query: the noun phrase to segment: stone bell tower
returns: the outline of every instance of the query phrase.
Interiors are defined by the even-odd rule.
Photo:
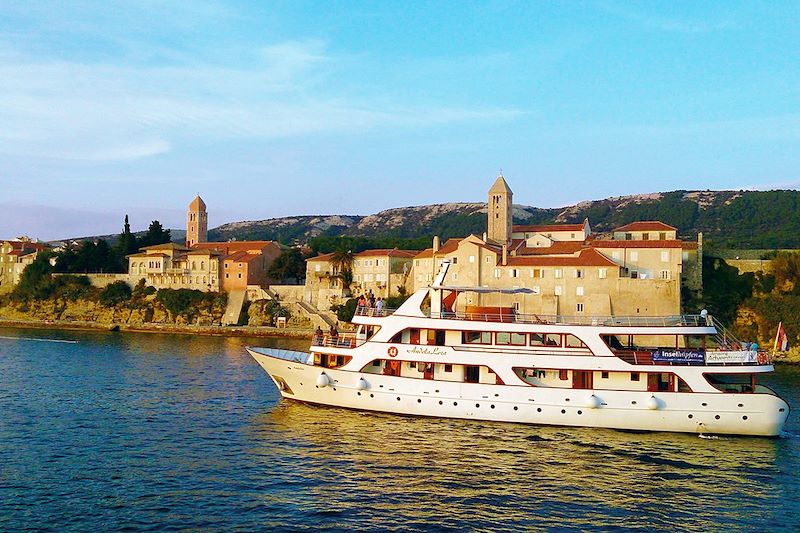
[[[187,216],[186,241],[186,246],[189,247],[199,242],[207,242],[207,216],[206,205],[198,194],[189,205]]]
[[[487,235],[488,239],[496,241],[501,244],[510,244],[512,237],[512,203],[513,193],[501,173],[495,182],[488,192],[488,214]]]

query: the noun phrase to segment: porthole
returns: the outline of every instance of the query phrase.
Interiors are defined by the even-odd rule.
[[[568,402],[571,400],[568,398],[566,398],[565,401]]]
[[[374,394],[371,393],[370,396],[372,398],[374,398]]]
[[[578,415],[582,415],[582,411],[580,410],[578,410],[577,413]]]
[[[633,405],[636,405],[637,403],[637,401],[633,400],[635,401],[631,401],[632,406]]]
[[[738,403],[738,407],[740,407],[740,408],[744,406],[741,402],[739,405]]]
[[[453,405],[456,406],[458,405],[457,402],[453,402]]]
[[[785,412],[785,408],[781,408],[780,407],[779,412]]]
[[[303,383],[301,382],[300,381],[300,385],[303,386]]]
[[[418,403],[422,403],[420,402],[423,400],[419,399],[417,401]]]
[[[479,405],[481,404],[477,403],[475,404],[476,408],[478,408],[481,406]]]
[[[499,394],[497,393],[496,392],[494,396],[496,397],[499,397]]]
[[[434,391],[437,393],[441,392],[437,389]]]
[[[357,395],[360,396],[361,396],[361,392],[357,392]]]
[[[694,418],[693,417],[693,414],[689,414],[688,417],[690,419]]]
[[[742,420],[747,420],[748,418],[747,414],[746,416],[745,414],[743,417],[742,415]]]
[[[701,405],[704,407],[706,407],[708,404],[705,402],[704,401]]]
[[[542,410],[542,408],[537,408],[537,412],[541,412]]]
[[[565,408],[564,410],[563,408],[561,411],[562,414],[565,414],[566,412]]]
[[[396,398],[398,402],[399,401],[402,399],[399,397]]]
[[[491,405],[490,406],[491,409],[495,409],[495,405],[493,404]]]
[[[514,409],[516,412],[518,410],[518,406],[514,406],[513,410]]]
[[[715,419],[718,420],[721,418],[720,415],[715,415]]]
[[[334,387],[331,389],[334,391],[338,390]]]
[[[443,405],[443,401],[440,400],[438,403],[440,404],[438,405]]]

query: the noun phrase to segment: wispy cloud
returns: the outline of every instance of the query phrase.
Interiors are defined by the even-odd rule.
[[[330,82],[339,64],[337,58],[329,54],[324,40],[282,41],[259,48],[247,66],[224,66],[215,62],[194,60],[167,65],[39,60],[9,53],[0,68],[0,132],[0,153],[91,161],[129,160],[165,153],[186,139],[221,140],[235,138],[274,139],[310,134],[365,131],[377,127],[421,127],[469,120],[508,120],[520,114],[519,110],[495,108],[479,109],[442,106],[423,106],[400,102],[387,106],[364,97],[350,98],[344,90],[339,95]]]

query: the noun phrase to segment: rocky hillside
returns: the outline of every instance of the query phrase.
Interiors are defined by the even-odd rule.
[[[791,190],[771,191],[677,191],[618,197],[582,202],[572,206],[546,209],[521,205],[514,205],[514,222],[531,224],[580,222],[588,216],[594,232],[608,232],[618,226],[637,220],[660,220],[677,227],[682,238],[694,239],[699,231],[704,232],[706,244],[712,248],[759,249],[800,248],[800,192]],[[443,238],[465,236],[471,233],[479,234],[486,230],[486,203],[447,203],[390,209],[366,216],[350,215],[323,215],[299,216],[229,223],[210,230],[210,240],[244,240],[255,239],[278,240],[284,243],[304,243],[317,236],[392,237],[407,238],[438,235]],[[173,241],[183,241],[184,231],[172,229]]]
[[[787,190],[774,191],[677,191],[619,197],[584,202],[563,208],[545,209],[515,204],[514,222],[531,224],[579,222],[588,217],[595,232],[608,232],[618,226],[637,220],[660,220],[677,227],[682,237],[694,239],[699,231],[703,231],[708,246],[722,248],[800,248],[800,192]],[[449,203],[391,209],[367,216],[305,216],[226,224],[210,231],[211,239],[276,239],[286,243],[303,242],[320,235],[340,235],[382,237],[416,237],[424,235],[438,235],[444,238],[484,232],[486,224],[486,203]]]

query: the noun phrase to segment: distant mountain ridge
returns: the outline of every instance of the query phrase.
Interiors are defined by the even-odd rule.
[[[687,239],[695,239],[699,231],[703,232],[706,245],[713,248],[757,249],[800,248],[800,192],[792,190],[758,191],[678,191],[625,196],[583,202],[562,208],[541,208],[514,204],[514,223],[523,224],[576,223],[588,218],[594,232],[606,233],[627,223],[639,220],[659,220],[676,227],[680,236]],[[308,215],[229,223],[209,230],[209,240],[277,240],[285,244],[304,243],[316,236],[400,237],[407,238],[438,235],[443,239],[483,233],[486,229],[486,203],[449,203],[388,209],[371,215]],[[172,229],[175,242],[183,240],[184,230]]]

